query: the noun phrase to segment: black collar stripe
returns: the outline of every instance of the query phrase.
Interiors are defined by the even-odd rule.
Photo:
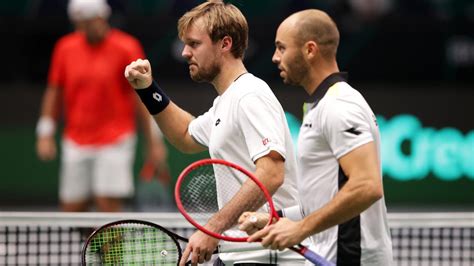
[[[318,86],[313,94],[309,96],[308,100],[306,102],[308,103],[312,103],[311,109],[316,107],[317,103],[322,99],[329,89],[331,87],[336,83],[341,82],[347,82],[348,77],[348,73],[346,72],[337,72],[330,75],[323,80],[319,86]]]

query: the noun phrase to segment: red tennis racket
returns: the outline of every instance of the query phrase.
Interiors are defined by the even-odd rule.
[[[201,231],[217,239],[234,242],[245,242],[248,238],[247,234],[236,227],[238,219],[243,212],[250,211],[268,212],[270,217],[268,225],[277,221],[279,217],[275,209],[271,195],[266,188],[252,173],[237,165],[223,160],[215,159],[205,159],[193,163],[184,169],[178,178],[175,189],[175,198],[179,210],[188,221]],[[300,244],[290,248],[290,249],[300,254],[316,265],[327,266],[334,264]]]

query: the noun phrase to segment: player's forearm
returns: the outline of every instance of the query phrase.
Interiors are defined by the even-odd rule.
[[[126,66],[124,75],[135,90],[149,112],[152,115],[169,142],[181,151],[187,153],[193,153],[206,150],[205,148],[196,143],[188,133],[188,125],[195,118],[180,108],[172,102],[163,89],[155,82],[153,82],[151,66],[148,60],[138,59]]]
[[[58,88],[52,87],[48,87],[45,91],[41,104],[40,117],[36,128],[36,132],[38,137],[53,137],[55,133],[56,127],[56,120],[58,115],[59,107],[59,103],[60,93]]]
[[[243,212],[252,211],[256,211],[267,202],[262,190],[252,180],[248,179],[234,196],[210,221],[209,225],[212,226],[222,232],[237,224],[238,219]],[[282,156],[275,152],[271,152],[269,155],[259,158],[256,162],[256,170],[255,175],[258,179],[265,187],[272,196],[284,182],[284,162]]]
[[[59,104],[60,92],[58,88],[52,87],[51,87],[46,88],[46,89],[42,100],[40,114],[41,117],[49,117],[55,119],[56,119],[58,114],[59,108]]]
[[[170,103],[163,111],[156,115],[154,115],[154,119],[158,124],[162,132],[169,142],[175,147],[182,152],[187,153],[193,153],[200,152],[207,149],[203,146],[199,145],[190,135],[188,132],[188,127],[190,123],[194,118],[192,115],[180,108],[171,101]]]
[[[351,183],[349,180],[345,186],[341,189],[331,201],[320,209],[307,216],[303,221],[303,230],[308,232],[307,236],[318,233],[336,225],[341,224],[358,215],[369,207],[383,196],[382,184],[373,178],[358,182]]]
[[[261,189],[251,180],[247,180],[240,189],[225,206],[222,207],[209,221],[207,225],[215,232],[223,232],[228,229],[237,224],[238,219],[243,212],[250,211],[255,211],[264,205],[267,201]]]
[[[284,161],[280,154],[274,151],[272,151],[266,156],[259,158],[256,162],[256,169],[255,176],[259,179],[269,192],[272,196],[284,182],[284,174],[285,172]]]

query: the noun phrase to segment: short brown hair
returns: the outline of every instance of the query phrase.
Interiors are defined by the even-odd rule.
[[[178,30],[179,38],[182,39],[185,32],[192,24],[196,20],[202,17],[205,18],[204,23],[210,38],[214,43],[226,36],[232,37],[232,45],[231,52],[235,58],[243,58],[248,45],[248,25],[246,19],[238,8],[231,4],[215,0],[213,1],[208,1],[197,6],[183,15],[178,22]]]
[[[337,50],[339,43],[340,35],[336,24],[332,18],[328,14],[323,11],[315,9],[310,9],[296,13],[299,17],[299,23],[297,27],[297,43],[302,44],[311,40],[315,41],[318,45],[324,58],[332,59],[336,57]]]

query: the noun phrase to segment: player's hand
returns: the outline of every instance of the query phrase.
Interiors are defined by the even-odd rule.
[[[190,238],[185,250],[184,251],[181,259],[179,265],[184,266],[188,260],[188,259],[191,254],[191,265],[195,265],[203,263],[210,260],[212,256],[213,252],[217,247],[219,240],[215,238],[211,237],[200,231],[196,231]]]
[[[266,227],[259,231],[249,237],[248,242],[255,242],[261,240],[262,246],[266,248],[277,249],[281,251],[287,248],[295,245],[302,242],[307,236],[305,234],[302,225],[302,221],[295,222],[290,220],[286,218],[281,218],[279,221]]]
[[[135,61],[126,66],[124,74],[126,79],[127,79],[133,88],[138,89],[143,89],[148,87],[153,83],[151,66],[148,60],[139,59]]]
[[[238,222],[239,226],[239,230],[245,231],[248,235],[251,235],[263,228],[268,224],[269,218],[269,214],[267,213],[249,212],[245,212],[239,217]]]
[[[40,160],[44,161],[48,161],[52,160],[56,158],[57,150],[55,141],[54,137],[50,136],[42,136],[44,137],[40,137],[37,139],[36,148],[37,154]]]

